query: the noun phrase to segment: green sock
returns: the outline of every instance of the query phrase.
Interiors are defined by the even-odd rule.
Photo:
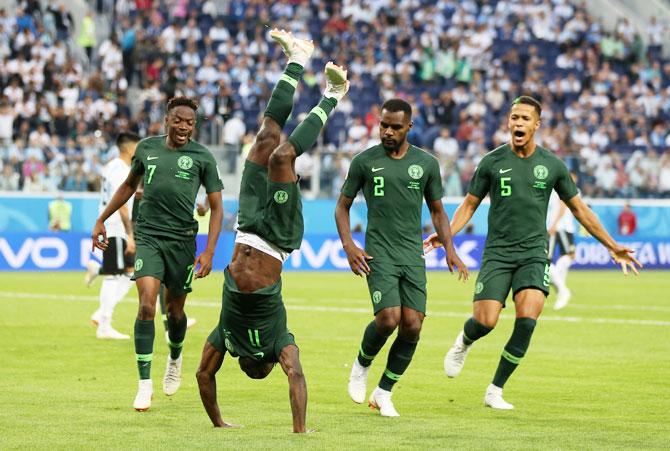
[[[167,319],[168,333],[168,344],[170,351],[170,355],[173,360],[177,359],[181,353],[185,337],[187,326],[187,318],[185,314],[179,321],[175,320],[169,315]]]
[[[304,71],[303,67],[296,63],[289,63],[284,72],[275,86],[272,93],[266,108],[264,115],[274,119],[282,128],[292,111],[293,103],[293,97],[298,83],[301,79]]]
[[[509,340],[504,349],[492,383],[496,386],[502,388],[508,379],[519,364],[528,349],[531,337],[537,320],[525,317],[516,319],[512,335]]]
[[[137,365],[140,379],[150,379],[153,345],[155,334],[154,320],[142,320],[136,319],[134,327],[134,337]]]
[[[464,335],[463,338],[463,342],[467,345],[469,345],[480,338],[488,334],[492,329],[487,327],[480,323],[472,317],[465,322],[463,331]]]
[[[166,309],[164,295],[165,288],[163,284],[161,284],[159,290],[159,300],[160,308],[162,316],[163,324],[166,331],[168,330],[167,314]]]
[[[388,337],[382,335],[377,332],[375,321],[373,321],[366,327],[358,356],[358,361],[362,366],[366,367],[370,366],[373,360],[387,341]]]
[[[307,118],[296,127],[287,140],[294,146],[297,157],[305,151],[314,145],[320,132],[327,120],[328,116],[337,105],[337,101],[331,98],[322,97],[318,105],[311,110]]]
[[[379,383],[379,387],[390,392],[393,386],[407,369],[411,361],[417,346],[417,342],[409,342],[398,335],[390,348],[386,368]]]

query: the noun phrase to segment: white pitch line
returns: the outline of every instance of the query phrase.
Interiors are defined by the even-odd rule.
[[[585,323],[653,326],[670,327],[670,321],[635,319],[607,318],[592,318],[557,316],[545,316],[540,319],[548,321],[558,321],[574,323]],[[0,291],[0,299],[19,299],[42,300],[51,300],[71,302],[93,302],[98,301],[98,297],[89,295],[69,295],[38,293],[31,293],[9,292]],[[371,309],[358,307],[336,307],[305,305],[286,305],[287,310],[299,311],[344,313],[371,314]],[[469,311],[428,311],[427,315],[436,317],[465,318],[469,315]],[[220,301],[208,301],[196,297],[187,301],[188,305],[192,306],[214,308],[220,308]],[[505,319],[512,318],[512,315],[502,314],[501,318]],[[307,299],[295,298],[296,301],[305,302]],[[136,302],[127,297],[126,302]]]

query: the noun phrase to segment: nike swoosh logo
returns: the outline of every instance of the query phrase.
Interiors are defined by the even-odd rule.
[[[148,156],[147,159],[148,161],[160,158],[157,156]]]
[[[503,174],[512,170],[512,168],[508,168],[510,169],[504,169],[506,170],[500,169],[499,172],[501,174]]]
[[[376,172],[384,169],[383,167],[379,168],[376,168],[372,167],[371,170],[372,172]]]
[[[260,360],[261,359],[264,357],[264,352],[259,352],[255,353],[252,355],[259,356]]]

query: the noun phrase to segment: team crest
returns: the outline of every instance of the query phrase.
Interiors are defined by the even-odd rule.
[[[234,352],[234,348],[232,344],[228,338],[225,338],[224,343],[225,346],[228,351],[232,353]]]
[[[372,297],[373,302],[376,304],[380,302],[382,298],[382,293],[378,290],[377,290],[373,292]]]
[[[484,287],[482,282],[477,282],[475,288],[475,294],[478,294],[482,292]]]
[[[141,259],[137,259],[135,262],[134,266],[134,270],[136,271],[140,271],[142,269],[143,265],[143,260]]]
[[[533,170],[533,173],[536,178],[542,180],[547,178],[548,174],[548,170],[545,166],[541,165],[536,165]]]
[[[408,167],[408,175],[409,173],[410,177],[416,180],[420,179],[422,177],[424,172],[421,166],[416,164],[414,164]]]
[[[287,192],[282,190],[279,190],[274,193],[274,198],[275,202],[279,204],[283,204],[287,202],[289,196]]]
[[[191,157],[187,156],[182,156],[178,159],[177,163],[179,167],[183,170],[187,170],[191,168],[193,165],[193,161]]]

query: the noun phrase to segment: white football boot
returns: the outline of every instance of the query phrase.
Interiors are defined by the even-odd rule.
[[[163,390],[166,395],[170,396],[175,394],[179,388],[181,383],[182,361],[183,361],[181,353],[180,355],[175,361],[168,355],[165,375],[163,381]]]
[[[93,260],[89,260],[86,265],[87,269],[84,278],[85,286],[90,287],[93,282],[97,277],[99,275],[99,271],[101,266],[100,264]]]
[[[399,417],[400,415],[396,410],[391,399],[392,395],[391,391],[384,390],[378,387],[376,387],[371,394],[368,401],[370,408],[379,410],[381,415],[387,417]]]
[[[357,403],[362,403],[365,401],[367,380],[369,369],[369,367],[365,367],[360,364],[357,357],[352,366],[348,386],[348,392],[352,400]]]
[[[453,345],[447,353],[444,360],[444,369],[447,376],[453,378],[459,375],[463,367],[465,359],[472,345],[466,345],[463,341],[464,334],[462,330],[458,335]]]
[[[485,406],[490,407],[494,409],[505,410],[510,410],[515,409],[513,405],[505,401],[502,396],[503,392],[503,389],[492,384],[490,384],[487,388],[484,399]]]
[[[557,297],[553,307],[554,310],[560,310],[564,308],[568,303],[571,297],[571,292],[569,289],[565,288],[564,289],[559,291],[557,295]]]
[[[326,87],[323,96],[325,97],[332,98],[339,102],[348,91],[350,84],[347,78],[347,70],[335,64],[332,61],[327,63],[325,67]]]
[[[111,327],[105,328],[98,327],[96,334],[96,338],[101,339],[121,340],[125,340],[130,339],[130,336],[122,333],[116,330],[110,326]]]
[[[274,40],[280,44],[284,52],[288,58],[288,63],[296,63],[305,68],[314,50],[314,45],[312,41],[301,39],[296,37],[290,32],[283,30],[279,30],[275,28],[269,32],[269,36]]]
[[[100,322],[101,316],[101,312],[99,307],[91,316],[90,321],[94,326],[98,326]]]
[[[151,406],[153,395],[153,387],[151,379],[143,379],[139,381],[138,385],[138,389],[133,405],[134,409],[138,411],[144,411],[148,410]]]

